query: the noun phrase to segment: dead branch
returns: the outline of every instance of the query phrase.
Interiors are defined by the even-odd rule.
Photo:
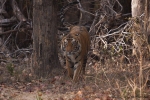
[[[116,0],[116,1],[121,8],[119,12],[121,12],[123,9],[123,7],[118,0]]]
[[[79,2],[77,8],[83,13],[87,13],[91,15],[96,16],[94,14],[87,11],[83,9],[82,4],[81,6],[80,0],[76,0]]]
[[[34,48],[31,48],[27,49],[19,49],[8,55],[11,56],[17,53],[18,52],[31,53],[33,49]]]
[[[98,9],[95,14],[95,17],[89,31],[90,34],[94,35],[95,31],[95,27],[94,27],[97,22],[98,22],[100,15],[100,9]]]
[[[132,15],[130,14],[121,14],[120,12],[122,11],[123,7],[119,2],[118,0],[101,0],[100,4],[101,6],[97,11],[95,14],[95,17],[89,31],[93,36],[92,40],[93,50],[97,50],[99,54],[100,53],[102,48],[107,49],[107,51],[109,51],[115,53],[119,53],[121,51],[129,50],[133,47],[127,43],[127,38],[130,39],[131,39],[131,33],[129,31],[131,28],[133,23],[134,22],[130,21],[128,23],[127,18]],[[116,4],[118,5],[120,9],[117,11],[114,10],[114,5]]]
[[[13,23],[17,21],[16,17],[12,16],[14,17],[12,17],[9,19],[1,19],[0,22],[0,27],[8,26],[13,24]]]
[[[31,28],[22,28],[18,29],[11,30],[4,32],[0,33],[0,36],[3,35],[10,33],[21,32],[23,32],[28,31],[33,29]]]
[[[16,16],[19,21],[26,21],[27,20],[23,14],[20,10],[18,6],[16,1],[14,0],[12,0],[12,3],[11,3],[13,10],[14,15]]]
[[[0,9],[0,14],[4,16],[5,17],[9,17],[8,13],[3,9]]]

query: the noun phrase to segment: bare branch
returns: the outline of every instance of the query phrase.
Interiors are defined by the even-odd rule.
[[[18,29],[11,30],[4,32],[0,33],[0,35],[4,35],[9,33],[13,33],[19,31],[23,31],[24,32],[30,30],[32,30],[32,28],[22,28]]]
[[[14,0],[12,0],[12,4],[11,2],[12,6],[14,15],[16,16],[19,21],[26,21],[27,20],[20,10],[18,6],[16,1]]]
[[[9,19],[1,19],[0,22],[0,27],[12,25],[12,23],[16,22],[17,21],[16,17],[12,16],[14,17],[12,17]]]
[[[118,0],[116,0],[116,1],[121,8],[120,11],[120,13],[123,9],[123,7]]]
[[[8,13],[3,9],[0,9],[0,14],[4,16],[5,17],[9,17]]]

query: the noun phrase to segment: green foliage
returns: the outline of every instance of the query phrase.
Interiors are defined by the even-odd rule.
[[[122,91],[122,98],[124,98],[126,100],[129,98],[129,94],[131,94],[129,90],[129,88],[124,88]]]
[[[7,68],[7,69],[11,76],[12,75],[14,74],[14,67],[12,63],[10,63],[6,66]]]
[[[38,92],[38,95],[36,97],[37,100],[43,100],[41,96],[42,96],[42,93],[40,92]]]

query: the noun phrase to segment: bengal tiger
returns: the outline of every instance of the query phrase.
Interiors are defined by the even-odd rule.
[[[86,28],[82,26],[72,26],[70,29],[69,35],[68,33],[66,36],[64,36],[61,42],[61,50],[63,54],[65,57],[66,63],[66,67],[68,72],[68,76],[70,76],[72,78],[74,82],[78,82],[76,81],[78,80],[81,73],[85,74],[85,70],[87,59],[88,50],[90,49],[90,37],[88,32]]]

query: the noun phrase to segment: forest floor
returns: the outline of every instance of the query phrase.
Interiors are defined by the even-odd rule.
[[[62,74],[57,76],[53,76],[48,79],[33,80],[30,82],[12,82],[10,83],[8,79],[6,83],[1,83],[0,86],[0,100],[112,100],[111,97],[111,95],[109,91],[105,91],[94,83],[92,80],[87,82],[86,80],[81,79],[81,81],[76,83],[75,83],[69,78]]]
[[[126,69],[115,67],[116,63],[112,64],[108,66],[101,66],[101,64],[97,62],[98,63],[92,63],[90,60],[87,65],[85,78],[80,78],[80,81],[76,83],[72,82],[72,80],[66,76],[66,73],[62,70],[51,75],[46,79],[38,79],[40,80],[31,79],[28,77],[32,76],[29,70],[24,70],[24,68],[23,64],[18,65],[12,64],[1,63],[0,68],[0,100],[121,100],[125,99],[128,100],[132,100],[133,96],[134,92],[138,98],[133,100],[137,100],[139,99],[139,94],[138,87],[136,88],[136,81],[134,85],[131,77],[135,76],[135,74],[132,70],[136,70],[132,67],[132,69],[130,67],[131,65],[126,65]],[[148,88],[143,91],[144,96],[144,100],[150,100],[150,88]],[[133,89],[137,89],[136,93]],[[14,70],[19,69],[19,72]],[[28,67],[25,68],[28,69]]]
[[[54,78],[53,82],[40,82],[22,83],[18,83],[20,82],[9,84],[11,85],[5,84],[1,84],[0,87],[0,100],[112,100],[111,98],[111,94],[107,93],[106,93],[101,89],[95,88],[97,87],[93,85],[95,84],[87,84],[83,83],[75,84],[72,82],[68,80],[68,81],[63,82],[59,80],[59,75],[57,80],[57,77],[56,80]],[[102,98],[104,99],[101,99]]]
[[[66,79],[61,76],[56,76],[54,77],[46,80],[40,81],[32,80],[32,82],[19,82],[7,83],[2,83],[0,86],[0,100],[113,100],[109,98],[111,98],[111,94],[109,94],[109,91],[101,91],[104,89],[101,89],[94,84],[94,82],[90,82],[88,83],[84,81],[83,80],[77,83],[72,82],[71,79]],[[102,98],[104,99],[101,99]]]

